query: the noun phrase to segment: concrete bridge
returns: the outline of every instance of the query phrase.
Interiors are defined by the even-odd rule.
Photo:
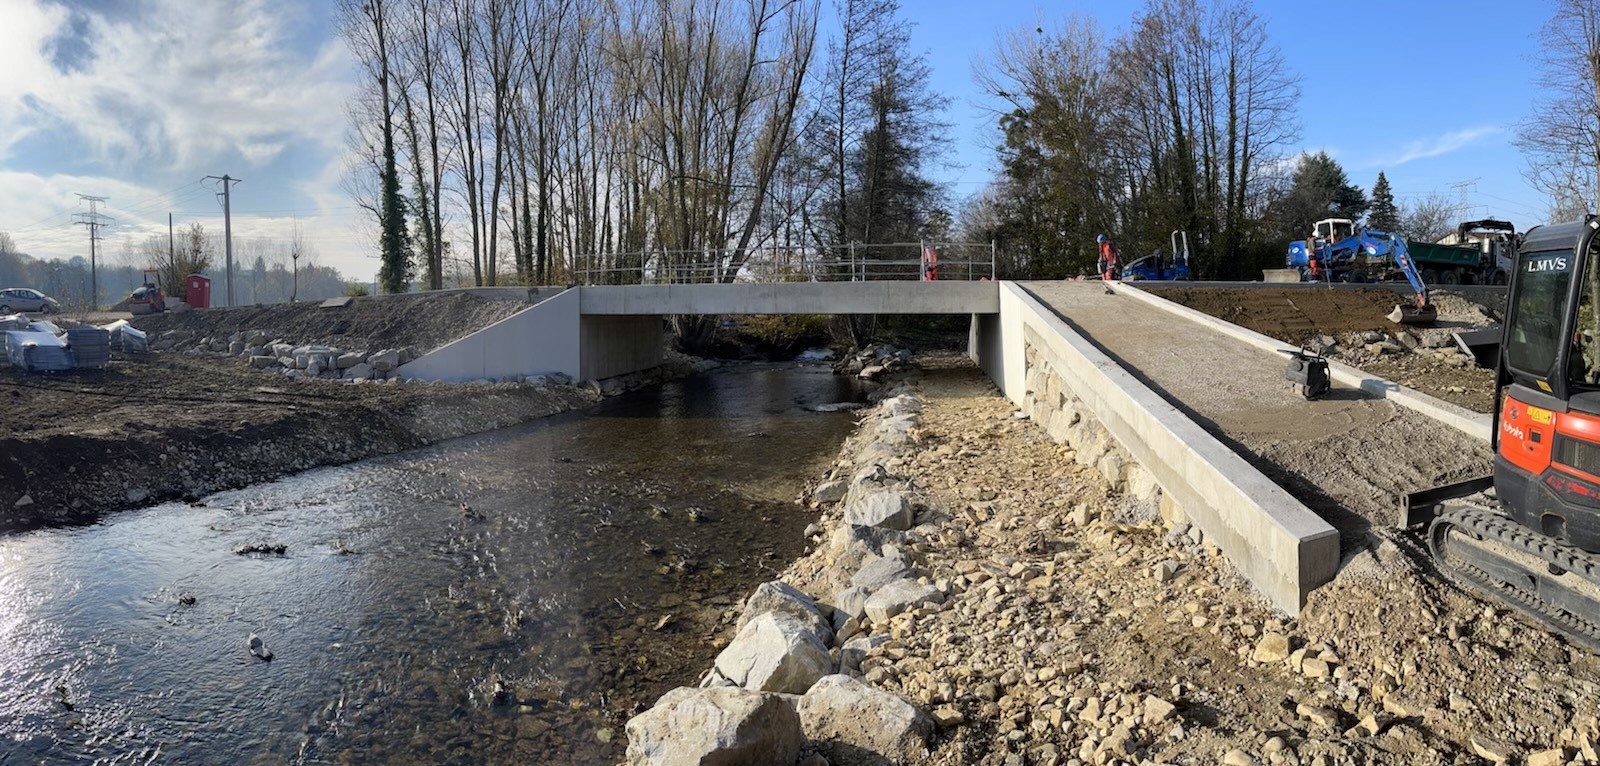
[[[536,305],[418,358],[398,370],[403,378],[462,381],[562,373],[578,381],[602,379],[653,367],[662,363],[664,316],[686,314],[994,314],[999,311],[998,282],[932,282],[886,281],[587,286],[567,288],[540,288],[530,291]]]
[[[1123,284],[1110,297],[1101,283],[863,281],[794,283],[682,284],[534,289],[534,306],[401,366],[402,378],[468,380],[561,372],[577,380],[599,379],[649,368],[662,362],[666,314],[969,314],[969,354],[1007,396],[1053,439],[1071,445],[1077,458],[1129,493],[1157,502],[1164,516],[1189,522],[1274,604],[1291,613],[1299,612],[1311,591],[1332,578],[1340,565],[1338,514],[1314,512],[1240,454],[1209,412],[1203,426],[1193,414],[1205,408],[1185,401],[1198,389],[1208,401],[1257,401],[1261,392],[1282,388],[1279,343]],[[1470,412],[1349,368],[1335,367],[1336,382],[1364,397],[1406,407],[1475,437],[1484,425]],[[1215,355],[1213,375],[1198,380],[1185,359]],[[1284,402],[1290,428],[1304,418]]]

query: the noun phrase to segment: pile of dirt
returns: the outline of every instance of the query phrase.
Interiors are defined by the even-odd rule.
[[[1341,333],[1390,330],[1396,326],[1385,317],[1403,297],[1387,289],[1249,288],[1208,288],[1176,287],[1150,290],[1162,297],[1287,343],[1298,344],[1314,334],[1337,335]]]
[[[1372,374],[1476,412],[1487,413],[1492,410],[1494,383],[1494,372],[1490,369],[1474,366],[1465,366],[1442,359],[1440,355],[1413,352],[1392,354],[1363,362],[1360,368]]]
[[[180,341],[196,341],[208,337],[225,337],[241,331],[260,330],[270,339],[283,339],[300,344],[315,343],[343,348],[372,350],[410,346],[427,351],[507,317],[532,304],[531,294],[516,298],[489,298],[463,292],[410,295],[398,295],[354,298],[345,306],[324,308],[317,302],[200,310],[138,317],[132,323],[145,332],[158,336],[172,330]]]
[[[589,403],[597,394],[583,388],[524,384],[401,385],[396,383],[353,386],[336,381],[267,379],[238,360],[175,354],[155,354],[142,361],[115,360],[104,370],[42,376],[0,371],[0,531],[44,524],[92,520],[102,513],[252,484],[309,468],[402,451],[445,439],[520,423]]]

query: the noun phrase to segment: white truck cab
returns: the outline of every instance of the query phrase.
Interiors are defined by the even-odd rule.
[[[1318,221],[1314,224],[1313,237],[1328,242],[1336,242],[1354,236],[1355,226],[1353,220],[1340,218],[1331,218]]]

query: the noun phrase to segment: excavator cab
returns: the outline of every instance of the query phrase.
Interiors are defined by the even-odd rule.
[[[1468,588],[1521,611],[1593,651],[1600,652],[1600,522],[1600,217],[1579,222],[1537,227],[1526,233],[1511,278],[1496,374],[1493,475],[1411,494],[1402,500],[1401,527],[1428,525],[1428,546],[1441,571]]]

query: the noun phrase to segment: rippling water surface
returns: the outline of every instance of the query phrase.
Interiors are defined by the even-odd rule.
[[[611,763],[622,754],[625,717],[709,664],[708,638],[742,594],[798,556],[809,514],[791,501],[805,478],[834,452],[852,424],[850,415],[808,413],[807,405],[860,398],[851,381],[818,368],[755,366],[721,371],[618,397],[584,412],[209,497],[202,508],[173,503],[116,515],[90,527],[42,530],[0,540],[0,762],[315,763]],[[271,663],[256,660],[246,646],[253,632],[276,654]],[[250,544],[285,545],[283,555],[235,553]]]

